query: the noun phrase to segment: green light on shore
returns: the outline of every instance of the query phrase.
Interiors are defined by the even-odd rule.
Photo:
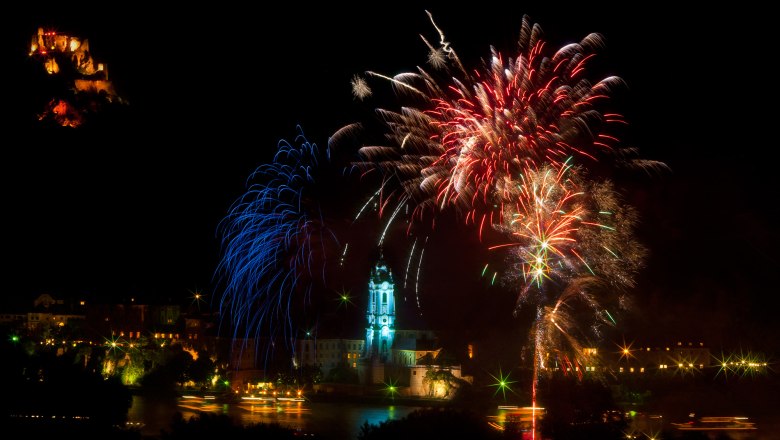
[[[505,401],[506,399],[506,392],[507,390],[513,393],[515,392],[510,385],[517,382],[509,380],[510,374],[504,375],[500,368],[498,376],[491,375],[496,382],[490,385],[496,387],[496,390],[493,392],[495,397],[500,391],[502,394]]]
[[[19,336],[15,335],[14,334],[11,338],[11,341],[14,342],[18,342],[19,340]]]
[[[393,399],[398,392],[398,388],[395,380],[390,380],[389,383],[385,383],[385,392]]]

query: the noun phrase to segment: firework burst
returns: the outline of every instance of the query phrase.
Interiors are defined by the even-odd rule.
[[[614,289],[621,290],[633,286],[633,277],[640,268],[645,249],[632,238],[636,214],[632,208],[620,202],[618,195],[609,181],[593,182],[582,179],[577,172],[577,168],[569,167],[557,170],[549,165],[520,176],[513,189],[514,205],[506,204],[502,222],[493,227],[509,237],[509,243],[494,245],[490,249],[508,248],[510,264],[505,276],[505,283],[522,285],[517,303],[539,300],[531,295],[532,291],[542,292],[549,282],[562,290],[571,281],[582,276],[595,276]]]
[[[372,92],[365,79],[357,75],[352,77],[351,83],[353,95],[356,99],[362,100],[370,96],[371,96]]]
[[[587,164],[608,156],[619,162],[630,157],[634,149],[621,147],[617,138],[609,133],[611,126],[625,123],[621,115],[602,110],[612,91],[623,83],[619,77],[612,76],[593,82],[586,78],[586,66],[603,44],[601,35],[591,33],[579,43],[567,45],[552,53],[541,36],[541,29],[524,16],[516,56],[508,58],[492,48],[489,59],[478,69],[467,71],[439,28],[440,47],[435,47],[423,38],[430,51],[430,63],[445,74],[434,75],[421,69],[417,72],[403,73],[391,78],[374,72],[367,72],[371,76],[389,80],[399,94],[412,102],[398,111],[378,110],[389,130],[390,144],[365,146],[359,151],[367,163],[383,169],[401,180],[402,186],[416,204],[419,216],[428,209],[439,210],[452,204],[470,214],[471,220],[481,222],[489,217],[494,205],[504,203],[504,194],[512,187],[515,178],[546,165],[561,170],[572,157]],[[657,162],[634,159],[627,162],[646,167],[663,166]]]
[[[279,144],[274,160],[257,168],[248,180],[248,189],[234,204],[219,226],[222,239],[222,257],[218,268],[224,288],[220,304],[221,314],[232,321],[235,336],[246,338],[268,334],[272,340],[281,333],[286,341],[294,336],[289,308],[296,296],[307,299],[314,279],[325,274],[325,262],[326,246],[335,242],[335,237],[325,225],[318,199],[313,193],[317,172],[321,170],[320,162],[328,160],[328,151],[320,152],[317,146],[308,142],[299,127],[295,145],[283,140]]]
[[[516,308],[535,307],[536,312],[530,335],[536,354],[535,367],[539,372],[551,370],[550,363],[565,371],[581,371],[583,342],[599,338],[604,327],[615,325],[615,312],[628,309],[627,293],[644,257],[644,248],[633,239],[634,211],[620,201],[610,182],[591,182],[581,178],[575,168],[557,170],[546,166],[518,178],[514,194],[516,200],[497,229],[505,234],[508,242],[490,247],[494,250],[507,249],[507,262],[502,282],[513,289],[518,289]],[[546,356],[553,356],[553,363]]]

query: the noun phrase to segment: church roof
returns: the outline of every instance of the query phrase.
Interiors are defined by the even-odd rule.
[[[370,280],[375,284],[380,284],[385,281],[389,283],[394,283],[393,279],[392,272],[382,258],[380,257],[374,268],[372,268],[370,276]]]

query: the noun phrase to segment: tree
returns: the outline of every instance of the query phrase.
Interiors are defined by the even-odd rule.
[[[426,373],[423,379],[423,383],[427,390],[427,397],[449,397],[452,390],[460,387],[464,381],[461,379],[455,377],[449,370],[433,368],[429,368]],[[436,395],[440,393],[443,395]]]
[[[539,401],[546,409],[541,425],[543,435],[552,439],[587,439],[596,438],[608,440],[624,438],[623,432],[627,425],[623,417],[624,412],[619,410],[612,397],[610,389],[604,384],[596,380],[590,379],[579,380],[575,377],[567,376],[553,376],[540,382],[539,391]]]
[[[212,378],[215,373],[216,364],[207,356],[207,353],[199,352],[197,359],[190,364],[186,372],[187,378],[192,381],[201,386],[205,386],[208,381]]]
[[[357,384],[358,382],[358,376],[356,370],[355,370],[345,363],[340,363],[328,371],[326,378],[326,382],[342,383]]]

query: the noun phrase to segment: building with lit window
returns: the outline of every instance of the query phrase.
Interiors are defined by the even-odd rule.
[[[325,373],[339,366],[345,366],[355,370],[357,369],[357,361],[361,357],[364,350],[365,340],[361,339],[350,339],[330,338],[328,339],[307,339],[299,341],[298,346],[298,354],[296,360],[303,365],[317,365]]]
[[[688,342],[678,342],[674,344],[659,346],[642,346],[636,347],[637,344],[618,346],[614,349],[594,348],[583,348],[583,366],[566,366],[566,368],[584,369],[584,373],[610,373],[618,375],[638,375],[674,373],[684,374],[702,370],[712,366],[712,358],[709,348],[701,342],[696,343]],[[564,367],[553,364],[547,368],[560,369]]]
[[[673,345],[639,347],[640,348],[625,347],[616,351],[608,356],[609,361],[606,365],[609,369],[620,374],[639,374],[655,372],[673,371],[683,373],[690,371],[701,370],[711,366],[711,352],[702,342],[695,343],[689,342],[678,342]]]

